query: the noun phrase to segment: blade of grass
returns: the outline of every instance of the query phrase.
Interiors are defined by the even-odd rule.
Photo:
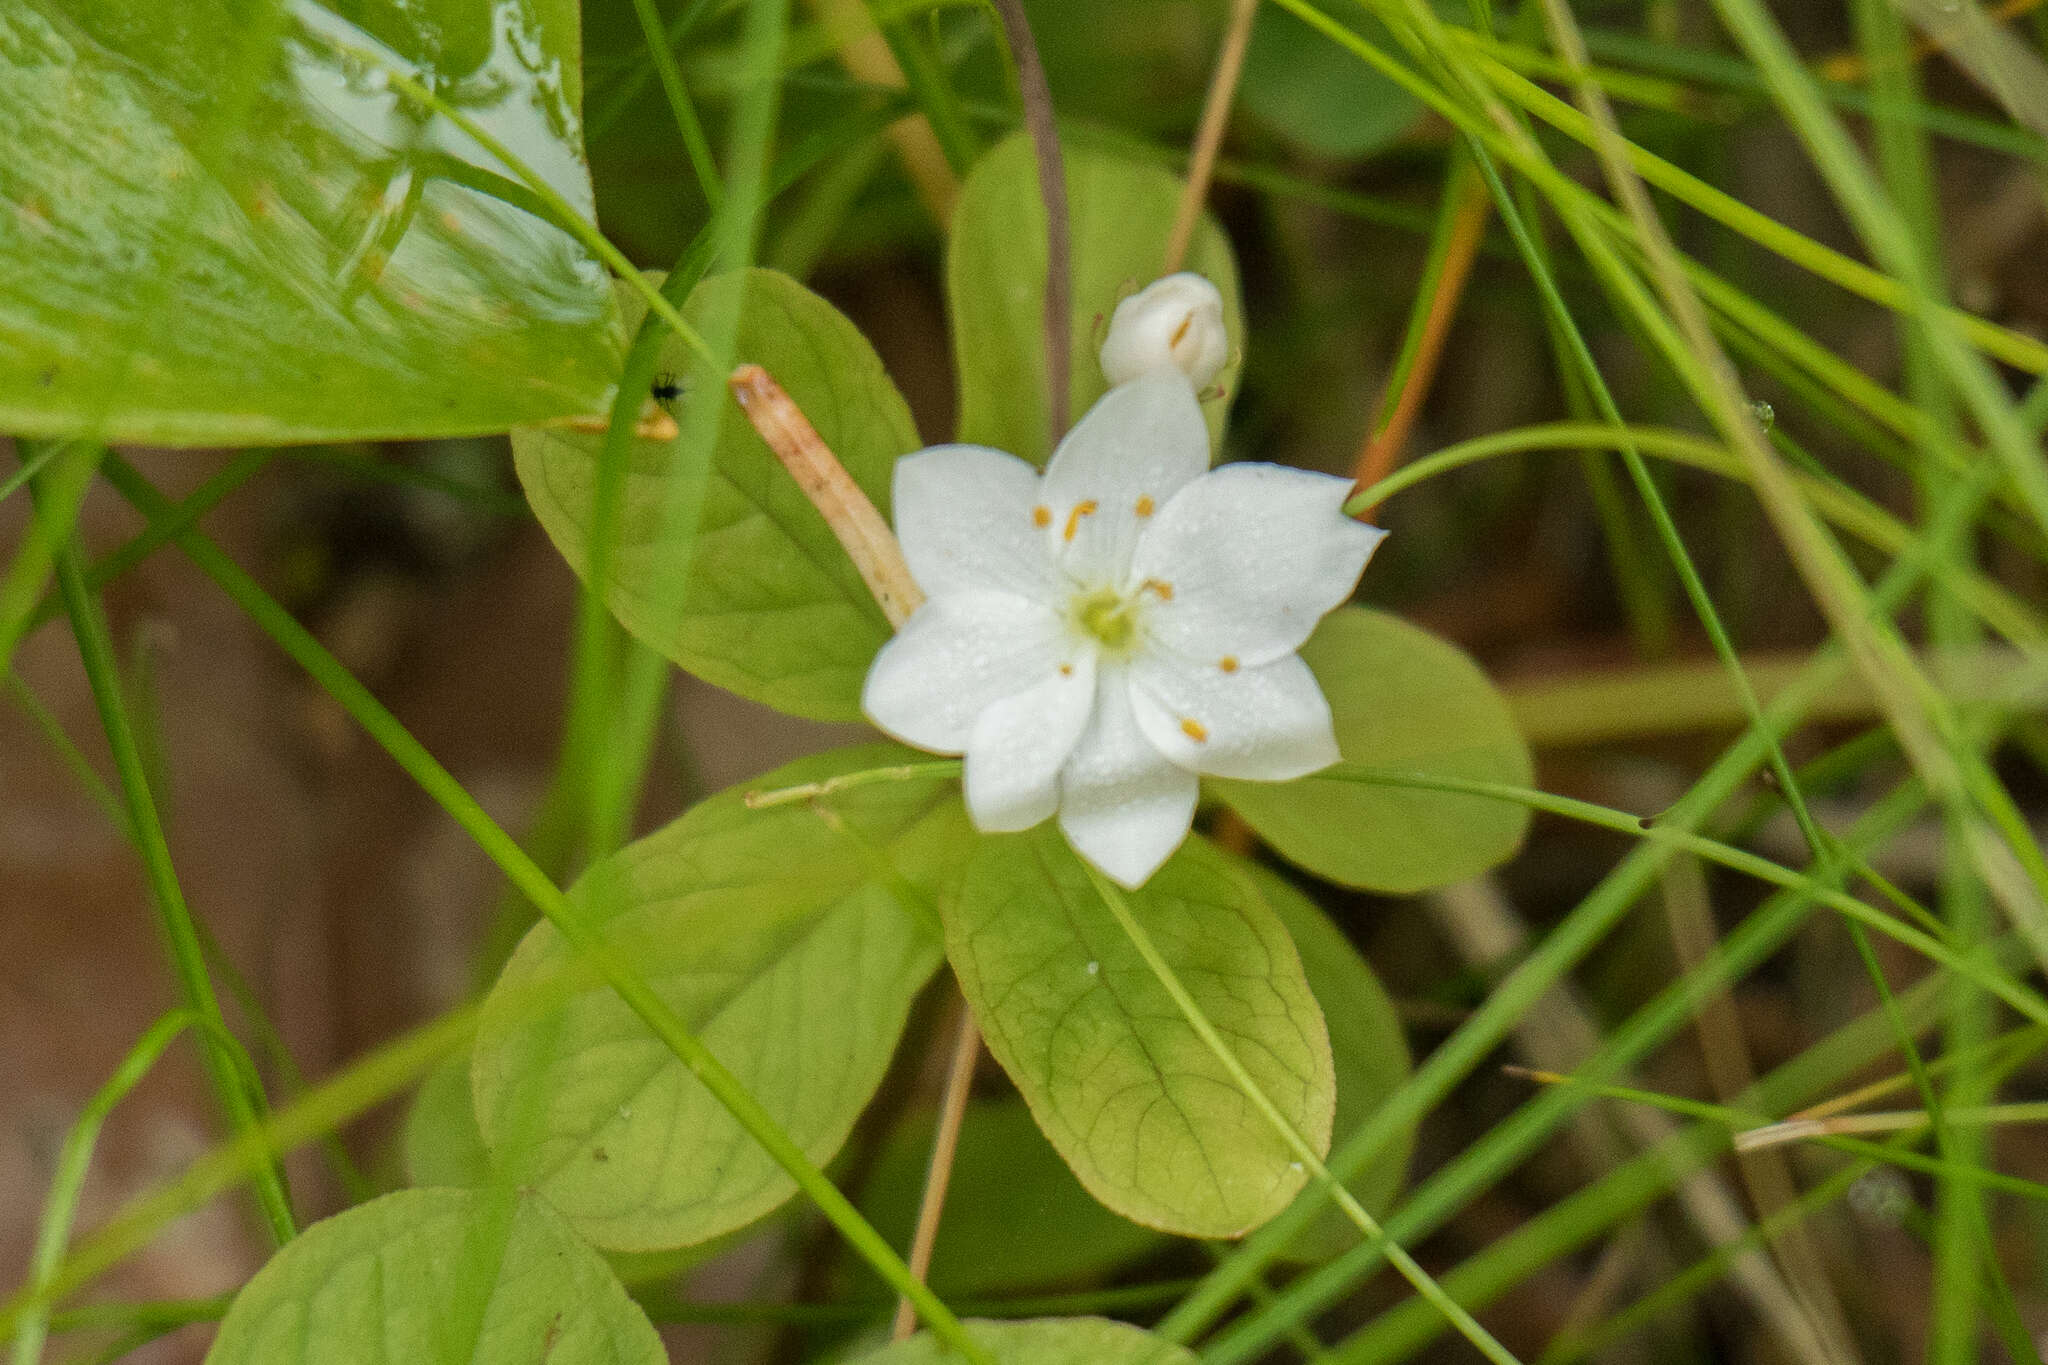
[[[417,1081],[430,1067],[470,1042],[476,1030],[477,1007],[467,1005],[378,1048],[294,1102],[276,1110],[255,1127],[202,1155],[172,1180],[132,1200],[70,1253],[44,1284],[23,1287],[0,1302],[0,1338],[9,1335],[29,1313],[65,1299],[154,1240],[167,1225],[197,1209],[285,1153],[353,1119]]]
[[[252,1091],[225,1040],[232,1037],[224,1025],[193,920],[180,884],[122,695],[112,641],[97,603],[85,586],[76,539],[68,541],[57,551],[56,575],[84,668],[112,754],[128,824],[140,854],[150,897],[186,1008],[208,1023],[202,1055],[211,1085],[233,1132],[245,1135],[258,1122],[265,1104],[259,1088]],[[282,1167],[271,1162],[254,1173],[257,1199],[274,1241],[282,1246],[296,1231]]]
[[[1644,455],[1666,459],[1734,479],[1743,479],[1741,464],[1719,442],[1676,429],[1630,425],[1620,430],[1604,423],[1572,422],[1517,428],[1459,442],[1414,461],[1347,499],[1346,510],[1385,503],[1402,491],[1469,464],[1506,455],[1537,451],[1619,447],[1624,440]],[[1931,567],[1931,579],[1964,603],[1988,625],[2018,645],[2048,646],[2048,618],[2008,589],[1972,569],[1945,561]],[[1845,485],[1795,474],[1801,493],[1824,517],[1872,547],[1894,556],[1905,553],[1916,532],[1875,502]]]
[[[724,188],[701,122],[661,25],[654,0],[633,0],[633,9],[640,26],[648,55],[662,88],[694,175],[712,213],[719,212],[724,195]]]
[[[1805,923],[1813,902],[1799,891],[1774,894],[1722,939],[1708,967],[1676,981],[1608,1033],[1600,1051],[1580,1065],[1579,1074],[1603,1079],[1623,1074],[1688,1022],[1707,992],[1746,973],[1782,946]],[[1568,1090],[1543,1091],[1424,1181],[1390,1214],[1386,1224],[1396,1237],[1410,1241],[1426,1236],[1464,1204],[1524,1160],[1580,1109],[1585,1096]],[[1204,1350],[1212,1365],[1233,1365],[1257,1357],[1281,1324],[1317,1313],[1377,1265],[1377,1252],[1368,1243],[1299,1278],[1281,1295],[1284,1315],[1247,1314]],[[1494,990],[1471,1022],[1477,1025],[1502,993],[1540,998],[1562,975],[1546,963],[1558,936],[1577,934],[1575,920],[1594,908],[1608,914],[1607,897],[1627,897],[1623,910],[1651,885],[1662,864],[1631,855]],[[1384,1106],[1398,1113],[1418,1114],[1493,1050],[1465,1052],[1463,1028],[1438,1050],[1461,1053],[1440,1082],[1429,1074],[1443,1065],[1435,1053]],[[1908,785],[1878,804],[1851,835],[1851,846],[1867,848],[1891,836],[1921,809],[1925,796]],[[1228,1303],[1230,1278],[1214,1276],[1160,1325],[1160,1333],[1184,1340],[1202,1323],[1190,1308],[1210,1312]],[[1378,1114],[1345,1141],[1332,1163],[1339,1172],[1374,1155],[1386,1121]],[[1269,1234],[1262,1228],[1232,1259],[1256,1264],[1269,1250],[1256,1244]],[[1654,1199],[1679,1171],[1663,1164],[1664,1179],[1639,1195]],[[1839,885],[1845,871],[1840,864],[1821,874],[1830,885]],[[1665,819],[1691,819],[1684,799]],[[1276,1232],[1272,1247],[1285,1246]]]
[[[26,1283],[32,1293],[46,1293],[55,1278],[78,1210],[79,1200],[103,1124],[115,1106],[145,1078],[163,1053],[187,1027],[208,1028],[203,1015],[180,1009],[156,1021],[131,1048],[108,1079],[88,1101],[63,1140],[37,1232]],[[12,1365],[38,1365],[42,1350],[51,1322],[46,1303],[23,1314],[14,1327]]]
[[[41,490],[32,502],[29,529],[0,580],[0,673],[10,673],[15,650],[29,629],[38,599],[42,596],[61,547],[70,536],[85,495],[105,448],[90,442],[58,443],[26,454],[24,466],[43,457],[48,467],[30,485]]]
[[[1595,127],[1597,152],[1650,260],[1652,279],[1671,316],[1672,333],[1659,342],[1708,416],[1742,459],[1771,520],[1822,611],[1877,697],[1906,754],[1962,831],[1974,867],[2044,962],[2048,962],[2048,861],[2006,789],[1963,739],[1951,706],[1920,672],[1896,631],[1870,614],[1867,590],[1803,500],[1757,424],[1732,365],[1713,338],[1702,307],[1678,265],[1669,238],[1629,160],[1603,93],[1582,81],[1577,93]],[[1911,282],[1916,318],[1926,324],[1936,357],[1950,356],[1958,373],[1982,363],[1928,314],[1932,307],[1918,261],[1890,261]],[[1561,0],[1544,0],[1553,42],[1572,67],[1584,67],[1587,56],[1573,16]],[[1973,411],[2002,450],[1993,417],[2002,417],[2016,436],[2017,422],[2009,403],[1994,393],[1986,403],[1970,402]],[[2023,457],[2042,489],[2037,517],[2048,528],[2048,470],[2030,453]],[[1762,16],[1751,0],[1716,0],[1723,6]],[[1639,309],[1645,323],[1663,323],[1661,315]],[[1974,802],[1998,834],[1969,809]],[[2017,481],[2022,475],[2008,458],[2008,473]]]
[[[1661,190],[1776,255],[1849,292],[1909,316],[1920,311],[1910,287],[1894,276],[1871,268],[1788,227],[1631,142],[1623,152],[1633,170]],[[1485,55],[1467,32],[1448,25],[1444,31],[1452,41],[1473,54],[1475,67],[1501,94],[1567,136],[1591,148],[1599,141],[1593,119]],[[1985,353],[2036,375],[2048,370],[2048,345],[1944,304],[1942,317]]]

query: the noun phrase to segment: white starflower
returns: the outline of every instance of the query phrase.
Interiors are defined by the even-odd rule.
[[[1221,294],[1213,283],[1197,273],[1183,271],[1162,278],[1117,303],[1098,358],[1110,385],[1122,385],[1155,369],[1171,367],[1184,373],[1197,391],[1208,385],[1226,365],[1230,350]]]
[[[894,472],[895,525],[910,571],[928,598],[874,660],[862,704],[878,727],[909,744],[941,754],[964,754],[966,807],[979,830],[1021,831],[1056,813],[1072,847],[1123,886],[1138,887],[1177,847],[1190,827],[1200,775],[1286,781],[1338,760],[1330,709],[1297,651],[1322,616],[1347,599],[1382,532],[1342,514],[1348,480],[1266,464],[1232,464],[1208,472],[1209,436],[1191,385],[1178,370],[1156,370],[1110,391],[1062,441],[1042,474],[1022,459],[983,446],[941,445],[902,458]]]

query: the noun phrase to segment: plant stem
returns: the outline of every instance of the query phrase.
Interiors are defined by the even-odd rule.
[[[1233,0],[1228,26],[1219,53],[1191,149],[1188,176],[1179,201],[1165,251],[1162,274],[1172,274],[1180,270],[1207,195],[1228,116],[1240,76],[1259,0]]]
[[[980,1035],[971,1009],[963,998],[942,1105],[908,1262],[911,1275],[922,1283],[927,1277],[980,1049]],[[900,1299],[890,1335],[893,1341],[907,1338],[915,1330],[915,1307],[908,1298]]]
[[[1366,489],[1386,478],[1399,460],[1433,379],[1486,229],[1491,203],[1488,186],[1461,160],[1446,197],[1444,229],[1431,244],[1430,260],[1425,270],[1426,290],[1418,297],[1388,394],[1355,462],[1355,490]],[[1378,508],[1367,503],[1352,514],[1369,521]]]
[[[1071,279],[1069,219],[1065,177],[1054,108],[1042,63],[1021,0],[990,0],[1004,29],[1006,41],[1016,66],[1025,124],[1034,145],[1039,186],[1045,212],[1047,260],[1044,317],[1050,439],[1055,447],[1068,426],[1071,342]]]

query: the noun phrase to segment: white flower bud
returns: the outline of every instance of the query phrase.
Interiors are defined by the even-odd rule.
[[[1156,281],[1116,305],[1100,355],[1102,369],[1111,386],[1122,385],[1158,368],[1172,367],[1184,372],[1197,391],[1209,384],[1223,368],[1230,354],[1220,293],[1209,280],[1193,272],[1179,272]]]

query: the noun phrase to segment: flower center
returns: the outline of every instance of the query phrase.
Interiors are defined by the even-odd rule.
[[[1170,602],[1174,595],[1172,584],[1162,579],[1148,578],[1127,594],[1110,587],[1101,587],[1077,596],[1071,603],[1070,612],[1073,621],[1112,654],[1129,654],[1136,646],[1139,614],[1149,595],[1160,602]]]
[[[1136,614],[1140,594],[1125,595],[1107,586],[1077,598],[1071,606],[1073,618],[1081,628],[1101,643],[1105,649],[1120,653],[1128,650],[1136,637]]]

